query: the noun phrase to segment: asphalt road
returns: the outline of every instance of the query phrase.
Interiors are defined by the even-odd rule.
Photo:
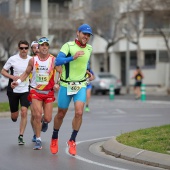
[[[123,160],[106,154],[102,152],[100,147],[103,142],[113,137],[129,131],[166,124],[170,124],[170,116],[169,112],[170,106],[169,102],[169,97],[165,96],[148,96],[148,100],[144,102],[134,100],[132,95],[125,95],[115,96],[115,100],[109,100],[109,96],[93,96],[90,103],[91,113],[84,113],[83,122],[82,126],[78,134],[77,141],[77,154],[75,157],[68,155],[66,144],[70,136],[72,130],[71,127],[71,123],[74,112],[73,104],[71,104],[68,112],[64,120],[63,125],[59,133],[59,152],[56,156],[51,154],[49,148],[50,140],[52,133],[52,128],[53,122],[49,123],[49,128],[46,133],[42,133],[43,149],[39,151],[36,151],[32,149],[34,145],[31,141],[33,133],[29,121],[25,133],[24,138],[26,142],[26,146],[18,146],[17,142],[19,122],[14,123],[8,118],[0,118],[0,134],[1,138],[0,143],[0,170],[30,170],[34,169],[39,170],[89,170],[87,169],[96,170],[105,170],[109,169],[120,170],[162,170],[159,168],[153,167]],[[0,91],[0,99],[2,99],[2,94]]]

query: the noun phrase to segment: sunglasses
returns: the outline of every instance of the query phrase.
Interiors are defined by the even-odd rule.
[[[46,43],[50,43],[49,42],[48,38],[44,37],[42,39],[41,37],[38,41],[38,44],[42,44],[46,42]]]
[[[19,47],[20,50],[25,50],[23,49],[27,50],[30,48],[28,47]]]

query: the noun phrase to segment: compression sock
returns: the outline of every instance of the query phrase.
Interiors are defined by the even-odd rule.
[[[52,139],[58,139],[58,135],[59,129],[53,129],[53,132]]]
[[[78,132],[79,131],[73,130],[70,140],[70,141],[74,141],[74,143]]]

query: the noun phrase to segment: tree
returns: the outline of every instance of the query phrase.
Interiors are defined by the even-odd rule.
[[[11,53],[11,48],[13,44],[14,39],[17,35],[17,31],[18,32],[15,27],[14,23],[8,19],[2,16],[0,16],[1,23],[0,32],[0,43],[5,52],[7,52],[7,55],[8,59]],[[5,56],[3,55],[4,56],[0,56],[0,60],[4,59]]]
[[[121,23],[123,20],[124,16],[120,15],[119,16],[118,7],[118,2],[115,0],[108,1],[98,0],[94,0],[90,3],[96,4],[94,5],[90,5],[94,8],[88,11],[85,11],[85,17],[89,24],[90,23],[92,25],[94,33],[100,36],[106,40],[107,44],[104,56],[104,71],[109,71],[109,48],[113,46],[126,36],[120,34],[121,27]]]

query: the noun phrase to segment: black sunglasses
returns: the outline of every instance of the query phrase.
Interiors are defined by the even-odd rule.
[[[28,50],[29,47],[19,47],[20,50],[24,50],[22,49]]]

